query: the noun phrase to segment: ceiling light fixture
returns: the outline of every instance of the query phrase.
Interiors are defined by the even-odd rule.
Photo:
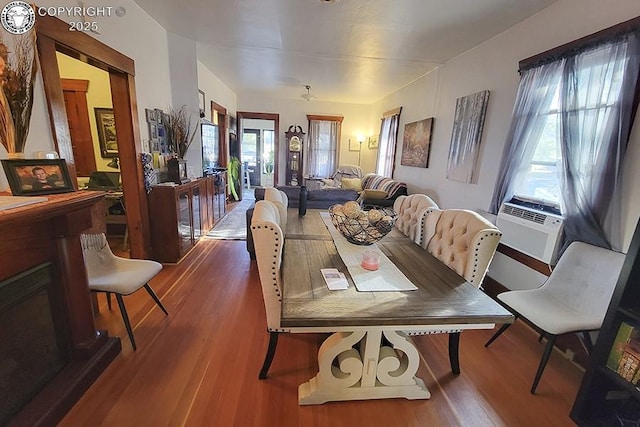
[[[307,91],[307,93],[304,93],[300,96],[304,99],[308,101],[310,101],[316,99],[316,96],[310,94],[310,90],[311,86],[309,85],[305,85],[305,87]]]

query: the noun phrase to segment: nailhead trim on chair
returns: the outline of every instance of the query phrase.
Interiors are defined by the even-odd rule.
[[[282,300],[282,296],[276,280],[277,276],[277,271],[276,267],[277,263],[279,239],[278,238],[277,233],[273,227],[267,227],[274,232],[276,245],[273,256],[276,261],[273,261],[272,272],[273,286],[277,297],[279,302],[283,301]],[[286,330],[268,329],[274,332],[289,332]],[[259,225],[252,225],[251,228],[254,229],[260,229],[263,227]]]

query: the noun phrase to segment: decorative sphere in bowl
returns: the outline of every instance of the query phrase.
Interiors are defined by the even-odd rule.
[[[347,202],[344,206],[340,205],[334,205],[329,208],[329,212],[332,223],[341,234],[351,243],[361,245],[370,245],[381,239],[392,230],[395,220],[392,216],[386,215],[381,211],[373,209],[367,212],[362,211],[357,202]]]

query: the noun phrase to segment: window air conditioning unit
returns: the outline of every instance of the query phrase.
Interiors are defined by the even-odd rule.
[[[497,216],[496,225],[503,234],[501,243],[551,265],[555,260],[563,225],[563,217],[510,203],[503,203]]]

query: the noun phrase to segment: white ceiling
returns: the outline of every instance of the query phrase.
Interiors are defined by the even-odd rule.
[[[298,98],[306,91],[304,84],[311,84],[311,93],[323,101],[362,103],[369,104],[410,83],[439,65],[496,35],[558,0],[343,0],[331,3],[321,0],[134,0],[165,29],[197,41],[199,60],[235,92],[283,98]]]

